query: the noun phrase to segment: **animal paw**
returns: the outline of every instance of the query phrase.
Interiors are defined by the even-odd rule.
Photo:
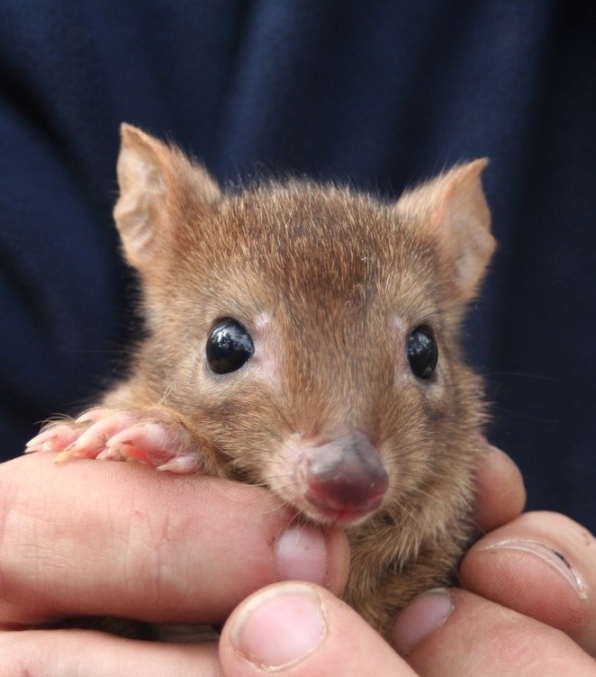
[[[121,411],[102,408],[96,408],[71,421],[61,421],[50,424],[27,444],[25,452],[44,451],[57,452],[55,462],[59,463],[76,458],[88,458],[102,460],[133,460],[152,465],[158,469],[181,473],[193,473],[202,467],[199,453],[186,427],[162,410]]]

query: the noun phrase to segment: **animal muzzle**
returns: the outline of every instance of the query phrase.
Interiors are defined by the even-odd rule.
[[[352,432],[347,434],[338,436],[325,443],[311,447],[307,456],[304,481],[306,485],[304,497],[314,508],[330,516],[336,515],[334,521],[350,523],[358,521],[380,507],[389,484],[389,479],[378,451],[371,443],[366,435],[360,432]]]

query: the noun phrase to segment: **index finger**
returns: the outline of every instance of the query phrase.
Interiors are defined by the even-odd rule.
[[[344,587],[349,558],[345,536],[338,531],[320,531],[297,524],[293,513],[280,505],[272,493],[260,488],[202,476],[173,476],[138,464],[80,461],[56,467],[52,454],[37,453],[0,464],[0,623],[36,624],[80,615],[117,616],[157,623],[220,623],[250,592],[278,580],[301,578],[324,584],[335,591]]]
[[[522,476],[518,468],[511,458],[498,448],[485,443],[485,448],[480,452],[476,474],[476,497],[474,515],[475,523],[484,534],[509,522],[517,517],[522,511],[525,505],[526,497]]]

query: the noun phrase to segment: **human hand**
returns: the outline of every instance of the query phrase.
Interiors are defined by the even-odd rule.
[[[467,590],[434,591],[420,597],[402,612],[395,623],[389,645],[385,643],[347,607],[325,591],[308,584],[280,584],[257,593],[238,607],[224,628],[220,644],[220,655],[226,677],[263,677],[273,670],[284,677],[301,677],[332,674],[384,677],[448,677],[520,675],[527,677],[567,674],[587,676],[596,674],[596,665],[591,658],[596,650],[596,605],[593,595],[596,578],[595,545],[593,537],[570,519],[551,513],[531,513],[517,517],[523,503],[523,488],[515,467],[498,450],[490,450],[479,471],[479,499],[475,516],[484,530],[494,529],[468,551],[460,571],[461,583]],[[405,655],[404,661],[393,649]]]
[[[460,581],[465,589],[424,595],[413,602],[398,618],[393,630],[393,643],[419,675],[484,675],[488,677],[507,674],[545,676],[567,674],[587,676],[596,674],[596,601],[594,597],[596,582],[596,540],[586,529],[562,515],[544,512],[525,514],[486,535],[469,550],[460,567]]]
[[[138,619],[153,623],[197,623],[222,624],[235,606],[250,593],[278,580],[301,579],[324,585],[337,594],[345,585],[349,564],[349,550],[343,532],[296,526],[292,512],[281,506],[272,494],[264,489],[206,477],[169,476],[142,465],[83,462],[54,466],[53,455],[40,452],[0,464],[0,629],[0,677],[26,673],[30,675],[167,675],[220,674],[215,643],[205,643],[198,646],[139,642],[87,630],[25,629],[80,616],[113,616]]]
[[[199,646],[151,644],[126,640],[88,631],[71,631],[58,633],[54,631],[37,630],[18,633],[6,633],[0,640],[0,667],[0,674],[14,674],[14,666],[26,666],[31,675],[68,674],[144,674],[192,675],[200,670],[202,674],[221,674],[214,644],[204,644]],[[134,615],[155,620],[155,613],[163,613],[159,620],[170,620],[163,610],[170,608],[171,580],[162,589],[159,607],[155,608],[155,596],[135,598],[135,586],[125,585],[122,590],[122,580],[114,572],[113,563],[105,570],[100,561],[99,573],[107,574],[109,579],[105,581],[113,594],[106,594],[101,585],[95,586],[89,579],[89,571],[77,565],[77,559],[80,555],[80,545],[76,541],[71,542],[72,556],[71,569],[66,577],[60,567],[51,566],[56,548],[48,548],[49,559],[42,558],[42,567],[36,554],[36,543],[30,543],[30,553],[21,548],[21,557],[25,555],[21,568],[20,586],[13,590],[12,599],[7,599],[6,572],[10,570],[0,552],[0,587],[0,619],[20,617],[24,623],[23,610],[36,611],[27,622],[37,622],[66,615],[80,613]],[[323,674],[330,670],[335,674],[390,674],[394,677],[414,674],[410,668],[374,633],[349,609],[326,591],[314,587],[315,593],[307,592],[307,598],[313,594],[315,600],[324,600],[328,630],[318,648],[306,661],[298,662],[286,672],[297,676]],[[496,453],[485,456],[478,479],[481,498],[478,503],[477,516],[480,525],[486,529],[505,523],[517,515],[523,502],[523,493],[520,480],[513,466]],[[240,647],[232,641],[235,636],[238,641],[237,622],[242,621],[247,628],[246,609],[258,607],[261,595],[270,596],[275,593],[266,590],[257,595],[256,601],[243,602],[227,623],[223,631],[220,650],[223,667],[229,677],[239,677],[250,674],[261,674],[242,654],[250,649]],[[340,589],[345,578],[345,545],[340,534],[332,534],[327,542],[328,575],[327,580],[330,588],[335,591]],[[121,508],[130,500],[121,498],[118,512],[100,509],[94,501],[95,508],[90,511],[81,506],[84,514],[77,521],[83,524],[86,518],[98,529],[101,537],[106,529],[109,534],[116,523],[124,517],[122,524],[126,523],[126,513]],[[173,598],[178,600],[176,620],[189,620],[183,618],[184,613],[197,614],[197,606],[204,610],[197,616],[192,616],[193,620],[207,621],[207,614],[227,606],[221,602],[210,606],[208,594],[205,601],[189,594],[181,598],[179,592]],[[179,530],[180,540],[184,542],[184,536],[196,536],[197,532],[193,528],[195,518],[187,515],[189,501],[179,500],[179,494],[166,493],[166,506],[171,509],[172,501],[180,503],[179,509],[180,517]],[[20,479],[27,480],[27,492],[22,492],[25,497],[25,505],[31,502],[32,493],[39,489],[49,497],[57,498],[53,493],[58,487],[47,487],[48,479],[42,472],[39,482],[31,482],[32,478],[26,475]],[[44,526],[50,534],[55,531],[51,524],[59,524],[64,515],[60,506],[54,506],[52,520],[43,520],[37,526],[37,535],[42,536],[41,549],[43,553]],[[96,489],[103,498],[103,502],[109,505],[109,496],[113,498],[118,487],[113,482],[104,484],[96,479]],[[455,671],[449,672],[442,668],[447,664],[445,660],[454,653],[444,647],[439,648],[435,665],[439,666],[441,674],[466,674]],[[459,609],[457,603],[455,610],[437,632],[443,632],[454,624],[457,628],[467,614],[456,614]],[[137,486],[133,504],[137,506],[138,511],[133,511],[142,522],[144,499],[147,487],[142,489]],[[146,567],[139,572],[139,581],[151,591],[156,578],[151,576],[152,567]],[[423,646],[436,637],[437,633],[429,633],[410,651],[409,661],[413,660]],[[256,557],[250,561],[259,562],[259,547],[251,540],[255,535],[253,530],[244,542],[245,552],[257,551]],[[262,635],[258,632],[256,636],[268,640],[269,648],[282,647],[276,636],[270,633]],[[312,580],[321,573],[321,568],[317,570],[316,561],[322,562],[322,557],[315,557],[311,571],[305,578]],[[41,605],[37,601],[27,603],[22,600],[28,591],[37,596],[41,592]],[[13,465],[7,479],[16,480],[13,484],[16,491],[22,490],[19,480],[19,473],[15,477]],[[160,556],[163,564],[172,564],[168,556],[176,553],[175,547]],[[252,504],[252,509],[262,507],[261,500],[275,501],[264,492],[264,496]],[[149,509],[155,511],[161,501],[163,488],[154,494],[157,502]],[[224,497],[220,492],[226,488],[220,484],[213,497],[216,503]],[[237,496],[236,504],[244,514],[251,508],[241,504],[243,499]],[[39,579],[30,577],[36,563],[38,572],[48,571]],[[273,590],[286,594],[284,600],[292,600],[287,594],[292,588],[277,587]],[[271,575],[273,558],[269,550],[266,569]],[[95,561],[88,551],[80,558],[89,567],[89,560]],[[221,599],[222,590],[211,588],[213,599]],[[64,603],[64,593],[70,591],[70,603]],[[101,539],[94,551],[102,556]],[[184,548],[182,558],[188,565],[188,553]],[[64,528],[65,533],[72,532],[67,519]],[[237,487],[238,491],[255,490],[251,487]],[[104,592],[104,598],[99,602],[94,598]],[[205,594],[206,584],[201,591],[195,589],[195,593]],[[69,507],[69,497],[65,496],[64,506]],[[299,586],[299,596],[304,594],[304,586]],[[79,578],[78,595],[73,594]],[[118,547],[113,558],[118,562]],[[465,652],[459,651],[458,655],[465,659]],[[88,502],[89,496],[84,496],[83,505]],[[9,500],[0,509],[12,505]],[[32,581],[40,581],[43,585],[33,585]],[[476,569],[473,563],[468,565],[472,571]],[[251,578],[249,560],[247,576]],[[185,579],[177,584],[189,585]],[[413,636],[411,631],[407,639],[411,642]],[[237,522],[232,530],[239,531]],[[84,464],[94,476],[89,464]],[[233,591],[236,578],[231,580]],[[79,467],[83,464],[73,464],[72,468]],[[270,510],[264,514],[276,515]],[[416,625],[409,622],[410,630]],[[273,565],[273,578],[277,574]],[[6,479],[0,472],[0,480]],[[427,671],[419,674],[435,674]],[[82,480],[79,476],[74,484]],[[205,532],[201,530],[200,535],[204,537]],[[395,640],[400,641],[399,632]],[[210,520],[204,520],[203,527]],[[248,525],[241,524],[243,530]],[[178,587],[174,583],[173,592]],[[266,573],[261,580],[268,578]],[[4,541],[6,547],[6,528]],[[93,464],[101,467],[105,464]],[[216,509],[215,516],[220,517]],[[275,604],[276,597],[271,598]],[[36,523],[33,516],[31,522]],[[403,618],[407,618],[405,610]],[[283,626],[275,625],[276,629]],[[190,533],[185,532],[190,527]]]

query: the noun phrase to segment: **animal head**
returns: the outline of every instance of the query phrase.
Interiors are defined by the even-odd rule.
[[[342,187],[295,180],[265,183],[223,193],[202,165],[137,129],[124,124],[118,170],[120,197],[114,212],[125,255],[140,277],[149,335],[140,350],[137,366],[154,397],[179,411],[196,425],[197,437],[217,451],[236,477],[267,486],[310,518],[322,523],[356,525],[379,511],[399,512],[414,497],[421,506],[435,487],[455,485],[459,476],[469,474],[470,456],[481,419],[480,385],[459,357],[458,335],[465,306],[475,295],[495,246],[489,227],[490,217],[480,181],[485,159],[461,165],[387,203]]]

